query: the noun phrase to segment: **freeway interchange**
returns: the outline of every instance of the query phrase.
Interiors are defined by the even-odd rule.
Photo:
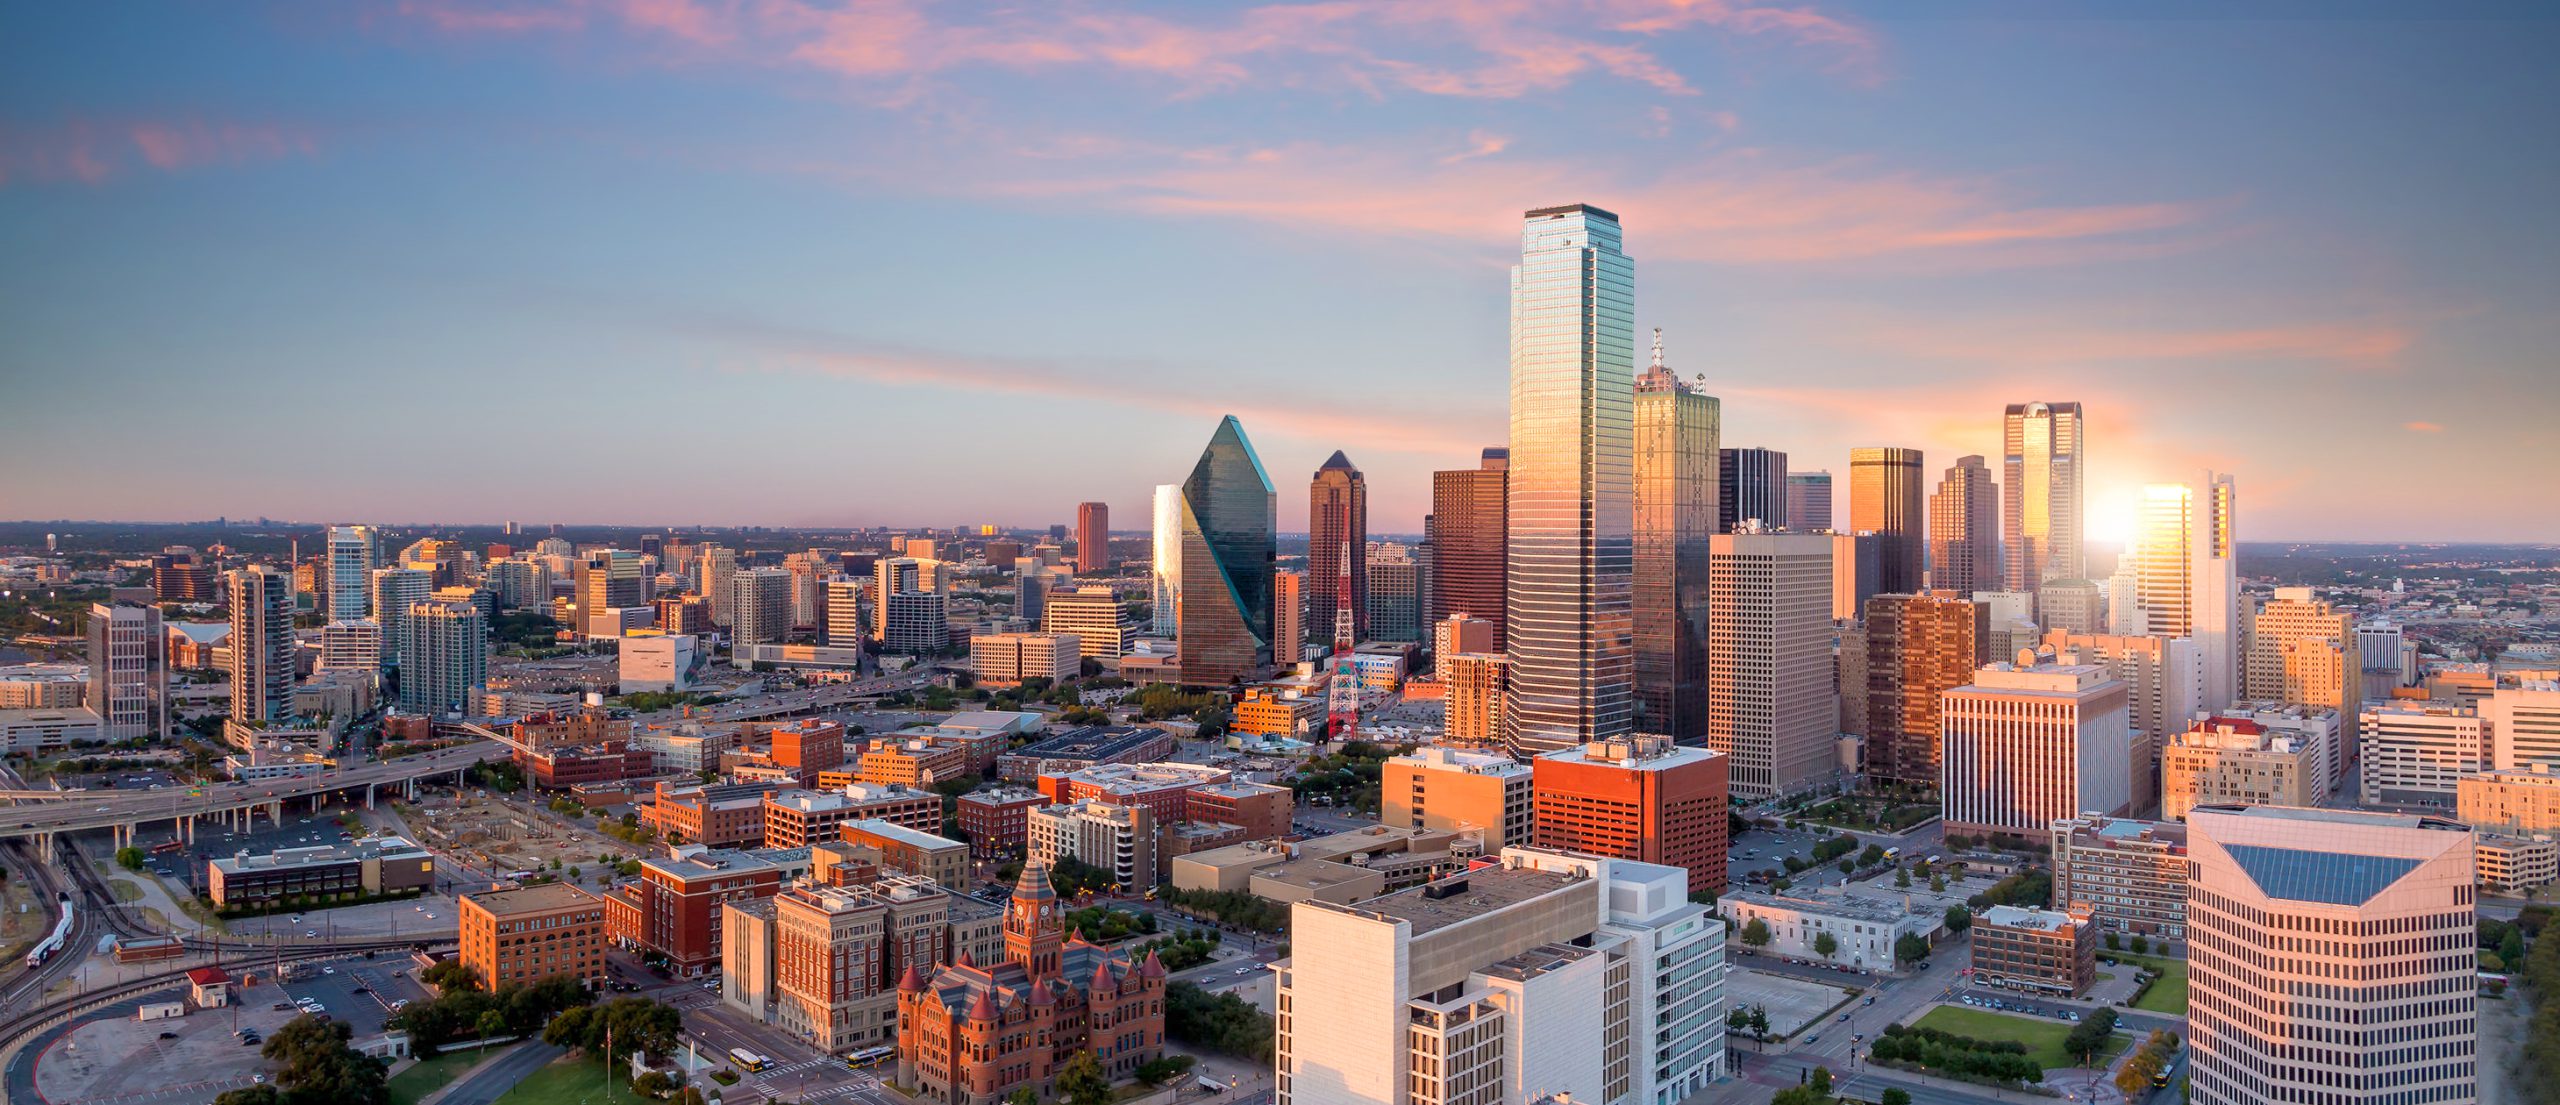
[[[378,763],[359,764],[306,777],[138,792],[74,791],[70,792],[18,791],[9,794],[22,800],[0,814],[0,840],[34,839],[49,852],[54,835],[111,829],[121,844],[142,824],[167,821],[181,834],[191,834],[194,818],[226,814],[253,815],[262,809],[273,817],[285,801],[362,790],[369,800],[375,788],[461,772],[477,764],[507,756],[508,746],[490,739],[481,741]]]

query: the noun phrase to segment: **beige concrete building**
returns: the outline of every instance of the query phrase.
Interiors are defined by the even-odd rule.
[[[2538,680],[2524,680],[2513,686],[2501,685],[2481,702],[2479,710],[2493,743],[2493,766],[2503,769],[2521,768],[2534,763],[2560,764],[2560,683]]]
[[[2457,779],[2457,817],[2483,831],[2519,834],[2560,833],[2560,775],[2551,764],[2538,762],[2520,768],[2486,771]]]
[[[2189,814],[2194,865],[2190,893],[2190,1086],[2197,1105],[2261,1105],[2268,1102],[2475,1105],[2479,1080],[2473,838],[2467,826],[2434,817],[2277,807],[2197,808]]]
[[[2521,837],[2483,834],[2476,839],[2475,856],[2479,885],[2494,892],[2512,894],[2547,885],[2560,878],[2560,843],[2549,836]]]
[[[2203,661],[2193,641],[2184,638],[2088,633],[2048,630],[2041,639],[2041,647],[2053,651],[2055,662],[2104,666],[2128,687],[2129,723],[2135,731],[2151,736],[2155,748],[2165,747],[2172,735],[2184,731],[2191,719],[2202,710]]]
[[[1696,1094],[1722,1073],[1724,1049],[1724,929],[1701,906],[1689,902],[1679,869],[1515,847],[1497,865],[1352,905],[1302,901],[1292,912],[1293,956],[1276,964],[1275,1091],[1279,1105],[1511,1105],[1541,1093],[1570,1094],[1574,1101],[1670,1105]]]
[[[2087,907],[2102,931],[2180,941],[2185,938],[2189,871],[2188,830],[2182,823],[2103,817],[2059,819],[2050,826],[2054,907],[2062,910]]]
[[[971,670],[984,685],[999,687],[1017,686],[1027,679],[1045,679],[1054,683],[1076,677],[1080,669],[1080,637],[1068,632],[986,634],[970,637]]]
[[[2471,709],[2417,701],[2367,702],[2360,715],[2359,756],[2361,763],[2360,798],[2368,806],[2436,806],[2450,809],[2456,804],[2458,780],[2489,768],[2489,741],[2483,719]]]
[[[1431,828],[1397,828],[1382,825],[1295,842],[1255,841],[1178,856],[1171,861],[1171,880],[1178,889],[1247,892],[1276,902],[1321,901],[1346,903],[1413,886],[1455,871],[1480,854],[1471,834]]]
[[[2309,587],[2278,587],[2270,600],[2252,610],[2245,610],[2240,698],[2323,707],[2344,714],[2354,713],[2361,698],[2361,658],[2352,615],[2340,612],[2329,602],[2316,599]]]
[[[1477,652],[1435,658],[1446,686],[1444,740],[1449,744],[1486,748],[1501,746],[1501,722],[1508,658],[1501,654]]]
[[[1709,620],[1709,746],[1728,756],[1730,796],[1735,802],[1750,802],[1803,790],[1835,777],[1838,710],[1832,652],[1832,538],[1827,535],[1739,532],[1716,535],[1711,541]]]
[[[1495,631],[1493,622],[1457,613],[1433,623],[1434,678],[1447,679],[1448,659],[1457,655],[1493,653],[1495,649]]]
[[[1070,858],[1112,872],[1117,884],[1127,892],[1140,892],[1155,885],[1159,877],[1158,818],[1146,805],[1120,805],[1094,800],[1032,808],[1026,813],[1027,848],[1025,862],[1054,867],[1061,858]]]
[[[839,828],[842,843],[874,850],[883,866],[927,879],[941,886],[956,889],[968,888],[969,844],[883,820],[867,819],[843,823]]]
[[[2256,805],[2311,806],[2326,792],[2316,784],[2320,761],[2316,753],[2292,737],[2276,733],[2251,721],[2216,716],[2197,720],[2187,732],[2174,736],[2163,754],[2162,818],[2179,821],[2195,805]]]
[[[771,897],[726,902],[722,904],[721,1003],[746,1013],[762,1022],[770,1022],[774,1017],[776,997],[776,950],[775,907]]]
[[[1382,764],[1380,824],[1392,828],[1424,828],[1477,834],[1486,852],[1529,842],[1534,805],[1533,768],[1504,755],[1440,746],[1426,746]]]
[[[2091,813],[2118,815],[2130,812],[2134,743],[2127,721],[2127,687],[2096,665],[2042,664],[2024,668],[1997,662],[1979,669],[1972,684],[1945,692],[1941,715],[1943,769],[1941,783],[1947,832],[2043,836],[2054,821]]]
[[[1078,655],[1082,657],[1117,658],[1126,654],[1134,631],[1109,585],[1090,585],[1047,596],[1040,614],[1042,630],[1047,633],[1073,635],[1078,643]]]

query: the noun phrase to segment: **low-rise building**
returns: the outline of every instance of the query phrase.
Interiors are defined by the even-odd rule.
[[[2475,841],[2475,861],[2479,885],[2497,892],[2511,894],[2550,884],[2560,878],[2560,843],[2547,835],[2520,837],[2483,833]]]
[[[1173,885],[1182,890],[1245,892],[1277,902],[1321,901],[1347,903],[1417,885],[1462,869],[1481,854],[1474,834],[1424,828],[1394,828],[1381,825],[1294,842],[1262,840],[1209,849],[1173,857],[1169,865]]]
[[[2560,833],[2560,778],[2549,763],[2537,761],[2515,769],[2487,771],[2457,779],[2457,816],[2480,830],[2518,834]]]
[[[670,631],[657,635],[626,636],[618,642],[617,671],[619,692],[624,694],[681,692],[689,688],[704,656],[696,637],[689,633]]]
[[[2091,915],[2085,907],[2066,912],[1998,904],[1975,916],[1971,926],[1972,966],[1977,980],[1991,985],[2077,997],[2095,982],[2097,937]]]
[[[533,785],[540,789],[559,790],[602,783],[614,783],[650,775],[655,772],[655,759],[649,751],[624,744],[599,744],[577,746],[556,746],[539,749],[517,749],[511,755]]]
[[[765,841],[765,799],[782,792],[782,786],[771,782],[724,784],[680,783],[660,782],[654,786],[650,801],[641,808],[642,822],[671,844],[698,844],[716,848],[757,847]]]
[[[1110,872],[1118,886],[1131,893],[1154,887],[1158,878],[1158,824],[1150,808],[1140,805],[1117,805],[1091,800],[1040,807],[1028,811],[1026,864],[1052,868],[1067,857]]]
[[[1381,825],[1400,828],[1421,828],[1476,833],[1489,852],[1530,841],[1534,804],[1533,767],[1505,755],[1444,746],[1426,746],[1384,762],[1380,781]]]
[[[95,712],[84,707],[68,709],[42,709],[0,710],[0,753],[35,753],[57,750],[80,744],[94,744],[103,742],[101,718]]]
[[[1895,943],[1904,934],[1930,939],[1944,927],[1944,914],[1821,890],[1803,895],[1784,894],[1755,888],[1729,891],[1717,901],[1718,913],[1735,921],[1748,945],[1754,921],[1765,926],[1769,938],[1759,949],[1766,954],[1804,962],[1838,964],[1866,970],[1891,971],[1896,967]],[[1828,956],[1819,951],[1820,938],[1827,933],[1834,943]]]
[[[2395,701],[2367,703],[2360,716],[2361,800],[2368,806],[2432,806],[2450,809],[2456,805],[2459,779],[2490,769],[2489,738],[2482,719],[2474,709],[2432,703]]]
[[[1293,695],[1261,688],[1248,689],[1232,711],[1230,728],[1237,733],[1263,735],[1298,736],[1323,730],[1328,705],[1323,697],[1312,695]]]
[[[643,859],[640,879],[621,887],[633,907],[627,911],[607,909],[608,933],[617,943],[664,956],[675,974],[695,977],[717,965],[723,952],[721,905],[730,902],[773,897],[788,880],[786,866],[753,852],[685,845],[670,848],[667,855]]]
[[[2295,737],[2273,732],[2251,720],[2212,716],[2197,719],[2185,733],[2174,734],[2163,752],[2162,818],[2181,821],[2188,810],[2199,804],[2313,806],[2326,792],[2319,753]]]
[[[2182,823],[2106,817],[2057,819],[2050,829],[2054,907],[2059,909],[2088,908],[2103,932],[2179,941],[2185,940],[2189,873],[2188,832]]]
[[[768,847],[797,848],[837,837],[839,826],[848,821],[876,818],[929,832],[942,826],[942,801],[940,795],[894,784],[853,783],[835,791],[788,791],[766,798],[764,838]]]
[[[1101,764],[1149,762],[1169,758],[1175,746],[1173,735],[1162,729],[1138,726],[1084,726],[999,755],[997,767],[1002,779],[1027,783],[1044,774],[1062,774]]]
[[[265,853],[239,852],[207,861],[207,897],[219,908],[237,908],[301,902],[316,904],[421,892],[432,885],[435,871],[432,853],[402,838],[387,837],[352,843],[282,849]]]
[[[1056,683],[1074,678],[1080,671],[1079,638],[1075,633],[1005,633],[978,635],[970,638],[971,669],[982,686],[1012,687],[1034,678]]]
[[[956,817],[974,855],[980,858],[995,858],[1021,855],[1027,844],[1027,819],[1029,810],[1050,804],[1050,797],[1035,790],[1011,786],[982,789],[961,795],[956,801]]]
[[[606,978],[604,904],[594,895],[572,885],[557,883],[463,894],[460,899],[459,958],[491,991],[506,985],[526,985],[564,974],[600,986]]]
[[[876,850],[884,867],[922,877],[944,887],[966,889],[970,862],[968,844],[884,820],[868,819],[846,822],[840,826],[841,842]]]
[[[1185,793],[1182,821],[1192,825],[1229,825],[1239,829],[1244,840],[1277,838],[1291,833],[1294,815],[1294,792],[1288,787],[1232,780],[1189,788]]]

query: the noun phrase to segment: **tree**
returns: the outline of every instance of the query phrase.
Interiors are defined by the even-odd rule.
[[[1856,866],[1853,859],[1844,858],[1836,865],[1843,875],[1853,874]]]
[[[1747,1029],[1749,1022],[1749,1012],[1738,1006],[1729,1010],[1727,1021],[1728,1032],[1739,1033]]]
[[[2103,939],[2104,945],[2109,951],[2114,951],[2119,949],[2121,945],[2121,940],[2118,934],[2110,932],[2105,934]]]
[[[129,846],[115,850],[114,861],[129,871],[139,871],[146,862],[146,853],[138,847]]]
[[[1750,1010],[1749,1024],[1754,1036],[1765,1040],[1768,1032],[1769,1024],[1765,1006],[1756,1005]]]
[[[2496,948],[2501,959],[2509,963],[2519,963],[2525,959],[2527,952],[2526,942],[2520,930],[2509,928]]]
[[[2109,1007],[2100,1007],[2089,1014],[2065,1036],[2064,1051],[2083,1060],[2084,1064],[2104,1045],[2113,1032],[2118,1019],[2116,1011]]]
[[[1813,945],[1813,950],[1824,959],[1829,959],[1837,952],[1839,945],[1835,936],[1828,931],[1822,931],[1816,935]]]
[[[655,1070],[648,1070],[632,1080],[632,1087],[635,1091],[651,1097],[663,1097],[675,1088],[675,1082],[663,1072]]]
[[[1912,1105],[1912,1097],[1906,1090],[1897,1087],[1885,1089],[1879,1099],[1879,1105]]]
[[[282,1065],[276,1080],[284,1105],[387,1105],[388,1094],[383,1066],[350,1048],[351,1028],[344,1022],[323,1020],[302,1014],[275,1031],[261,1048],[261,1055]]]
[[[1134,1073],[1139,1081],[1150,1086],[1157,1086],[1180,1077],[1190,1070],[1197,1062],[1196,1057],[1187,1055],[1169,1054],[1141,1065]]]
[[[418,972],[417,977],[420,981],[444,991],[457,989],[480,990],[480,981],[476,973],[457,957],[441,961]]]
[[[1911,886],[1912,882],[1909,870],[1905,868],[1897,867],[1895,873],[1895,884],[1897,888],[1907,888]]]
[[[1109,1105],[1112,1099],[1111,1081],[1091,1051],[1078,1049],[1060,1069],[1055,1081],[1061,1099],[1069,1105]]]
[[[1933,893],[1944,893],[1946,885],[1943,875],[1932,874],[1930,878],[1930,886]]]
[[[1819,1097],[1828,1098],[1831,1092],[1833,1081],[1833,1076],[1827,1067],[1815,1067],[1811,1072],[1807,1085]]]
[[[1928,957],[1930,947],[1926,939],[1914,933],[1905,933],[1896,938],[1894,952],[1896,960],[1905,963],[1913,963]]]
[[[1765,920],[1755,917],[1744,925],[1741,936],[1744,943],[1755,948],[1764,947],[1771,941],[1771,932]]]
[[[1039,1105],[1038,1095],[1036,1091],[1028,1087],[1020,1087],[1006,1097],[1007,1105]]]
[[[284,1098],[276,1085],[262,1084],[241,1089],[228,1091],[215,1098],[213,1105],[284,1105]]]
[[[1960,933],[1966,931],[1971,926],[1971,913],[1964,905],[1948,905],[1945,915],[1945,924],[1951,933]]]
[[[2150,949],[2150,941],[2146,936],[2137,934],[2130,940],[2130,950],[2137,954],[2146,954]]]

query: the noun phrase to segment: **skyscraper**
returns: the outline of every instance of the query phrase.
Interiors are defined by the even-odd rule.
[[[157,606],[121,601],[91,605],[88,621],[88,707],[100,717],[100,736],[110,741],[168,735],[166,636]]]
[[[245,723],[279,721],[292,716],[292,695],[296,680],[294,624],[295,603],[291,574],[260,565],[227,572],[230,601],[231,692],[231,718]]]
[[[1788,506],[1787,527],[1796,532],[1820,532],[1834,529],[1831,475],[1826,469],[1807,472],[1790,472],[1787,476]]]
[[[1112,566],[1109,545],[1109,520],[1107,503],[1088,501],[1077,506],[1077,538],[1076,571],[1081,574],[1107,572]]]
[[[1968,685],[1944,692],[1940,713],[1941,790],[1948,832],[2041,836],[2054,821],[2092,814],[2115,816],[2128,813],[2135,800],[2132,781],[2136,744],[2128,721],[2128,687],[2100,666],[2043,664],[2025,667],[1997,661],[1978,670]]]
[[[1923,589],[1923,553],[1927,530],[1923,513],[1924,484],[1922,450],[1891,447],[1853,448],[1851,459],[1851,531],[1875,533],[1878,542],[1880,566],[1878,584],[1880,593],[1912,593]]]
[[[1296,570],[1276,570],[1274,574],[1273,643],[1273,663],[1284,666],[1301,662],[1305,657],[1306,627],[1304,573]]]
[[[1633,604],[1635,637],[1636,729],[1694,744],[1706,737],[1706,647],[1710,544],[1717,527],[1720,402],[1685,385],[1664,366],[1659,329],[1655,331],[1650,369],[1636,381],[1633,404],[1634,484]]]
[[[1793,514],[1787,453],[1758,447],[1718,450],[1718,533],[1733,533],[1752,519],[1760,520],[1764,532],[1788,526]],[[1828,494],[1826,473],[1824,494]]]
[[[320,608],[329,620],[365,618],[369,614],[371,575],[377,563],[377,535],[373,527],[361,525],[331,526],[327,535],[328,557],[327,591]]]
[[[613,611],[646,605],[643,563],[638,552],[616,549],[605,549],[588,552],[579,562],[576,583],[577,604],[582,633],[591,636],[620,637],[622,624]],[[786,574],[784,594],[788,619],[788,583]]]
[[[833,647],[859,647],[867,634],[863,609],[863,580],[845,575],[839,575],[828,579],[824,585],[824,607],[821,629],[824,642]]]
[[[1964,595],[1998,589],[2000,544],[1995,527],[1998,507],[1997,492],[1981,456],[1965,456],[1946,471],[1929,503],[1929,587]]]
[[[398,699],[404,709],[433,716],[470,709],[473,688],[485,687],[487,676],[487,627],[483,612],[474,604],[457,601],[436,601],[414,604],[404,620],[406,635]]]
[[[1396,543],[1385,543],[1368,552],[1363,569],[1367,579],[1364,607],[1369,627],[1368,635],[1380,641],[1418,641],[1422,639],[1420,580],[1421,566],[1410,548]]]
[[[787,640],[793,619],[792,602],[792,573],[786,568],[764,567],[737,571],[731,577],[730,607],[732,618],[730,637],[734,664],[742,668],[750,666],[753,645],[778,644]]]
[[[1182,525],[1182,488],[1178,483],[1155,486],[1152,505],[1151,570],[1152,631],[1159,636],[1171,636],[1177,632],[1179,590],[1181,574],[1180,560]]]
[[[2200,806],[2189,817],[2190,1088],[2197,1105],[2311,1102],[2363,1105],[2402,1101],[2468,1105],[2479,1100],[2474,840],[2469,826],[2436,817],[2323,809]]]
[[[1832,664],[1832,536],[1744,532],[1714,537],[1711,547],[1709,622],[1709,745],[1729,757],[1731,792],[1736,800],[1754,801],[1801,790],[1829,776],[1839,723]]]
[[[2336,709],[2342,717],[2353,717],[2362,700],[2361,654],[2354,633],[2354,615],[2340,612],[2329,602],[2318,600],[2309,587],[2282,587],[2244,619],[2244,650],[2239,697],[2255,701],[2272,701]]]
[[[1354,616],[1354,640],[1369,637],[1366,505],[1368,492],[1363,474],[1338,449],[1313,475],[1310,486],[1309,543],[1306,574],[1307,628],[1329,646],[1335,633],[1339,573],[1347,551],[1352,577],[1351,603]]]
[[[1866,604],[1865,637],[1868,773],[1871,778],[1927,789],[1939,783],[1941,695],[1970,683],[1987,656],[1988,606],[1952,592],[1934,591],[1915,595],[1891,594],[1876,596]]]
[[[1272,629],[1272,575],[1275,560],[1276,498],[1274,487],[1238,421],[1233,415],[1224,417],[1182,488],[1182,541],[1178,606],[1179,665],[1184,685],[1224,686],[1242,679],[1268,660]]]
[[[1632,532],[1633,264],[1622,251],[1618,217],[1586,204],[1528,210],[1524,215],[1521,263],[1512,269],[1510,444],[1508,485],[1505,638],[1512,682],[1505,706],[1505,742],[1518,757],[1627,733],[1632,720]]]
[[[397,667],[407,643],[406,620],[413,605],[427,600],[433,589],[432,574],[425,570],[403,567],[385,567],[372,572],[372,607],[379,612],[375,620],[381,625],[383,658],[386,667]]]
[[[1477,468],[1433,472],[1431,620],[1438,621],[1459,613],[1491,624],[1493,650],[1503,649],[1507,529],[1508,448],[1485,448]]]
[[[2004,414],[2004,493],[2001,511],[2001,537],[2006,549],[2005,591],[2037,591],[2045,579],[2085,579],[2082,481],[2083,413],[2079,402],[2008,404]]]
[[[2202,709],[2223,710],[2234,701],[2238,678],[2236,548],[2233,532],[2235,488],[2231,477],[2208,474],[2203,495],[2189,486],[2158,484],[2145,486],[2134,578],[2136,596],[2149,636],[2193,638],[2204,665]]]
[[[713,625],[725,628],[732,624],[728,606],[730,594],[729,578],[737,569],[736,552],[720,545],[706,544],[701,548],[697,561],[699,575],[695,589],[711,602]]]

